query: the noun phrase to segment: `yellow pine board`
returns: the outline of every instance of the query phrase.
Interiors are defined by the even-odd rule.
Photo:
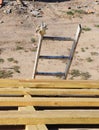
[[[32,106],[29,106],[25,107],[18,107],[18,111],[35,111],[34,107]],[[37,130],[37,125],[26,125],[25,128],[25,130]],[[27,97],[31,98],[31,96],[30,95],[26,95],[23,97],[27,98]]]
[[[47,125],[41,124],[42,125],[35,124],[37,125],[26,125],[26,126],[25,130],[48,130],[46,126]]]
[[[40,125],[26,125],[26,126],[25,130],[48,130],[46,126],[47,125],[42,125],[44,124]]]
[[[99,88],[99,81],[71,81],[63,80],[65,81],[61,80],[48,80],[50,81],[46,80],[42,81],[44,80],[7,80],[1,79],[0,82],[0,87],[24,87],[39,88]]]
[[[27,125],[25,126],[25,130],[47,130],[47,128],[44,124],[40,125],[39,124],[37,125]],[[18,110],[21,111],[36,111],[34,107],[32,106],[28,106],[26,107],[19,107]],[[31,96],[30,95],[26,95],[23,97],[27,98],[31,98]]]
[[[99,95],[99,89],[38,89],[40,88],[36,89],[35,88],[33,89],[25,89],[28,94],[32,95],[36,95],[49,96],[61,96],[72,95],[70,96],[74,95],[75,97],[75,95],[84,96],[92,96]]]
[[[29,106],[25,107],[18,107],[18,111],[35,111],[35,110],[33,106]],[[26,125],[25,128],[25,130],[37,130],[37,125]],[[30,98],[32,96],[26,95],[25,98],[29,97]]]
[[[38,130],[40,129],[37,129],[37,125],[26,125],[25,128],[25,130]]]
[[[23,97],[0,97],[0,106],[60,106],[58,107],[67,106],[88,106],[92,107],[99,106],[99,98],[57,98],[43,97],[37,98],[39,97],[34,97],[30,99],[29,98],[27,99]]]
[[[48,96],[61,96],[72,95],[70,96],[74,95],[75,97],[75,95],[84,96],[94,96],[99,95],[99,89],[46,89],[42,88],[44,89],[36,88],[31,89],[33,88],[21,88],[23,89],[19,88],[0,88],[0,95],[20,95],[18,96],[23,95],[29,94],[32,95]]]
[[[13,88],[0,88],[0,95],[24,95],[26,93],[24,89],[22,90],[21,88],[20,91],[17,87],[17,89]]]
[[[11,111],[7,112],[7,111],[4,112],[0,111],[0,125],[33,125],[40,124],[38,125],[43,124],[99,124],[99,110],[66,110],[62,111],[39,111],[31,112],[27,111],[29,112],[25,111]]]

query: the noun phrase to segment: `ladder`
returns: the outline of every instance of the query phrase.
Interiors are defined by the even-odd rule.
[[[66,37],[62,37],[61,36],[61,40],[66,41],[73,41],[72,46],[70,51],[70,55],[68,56],[48,56],[40,55],[41,48],[42,44],[42,42],[44,39],[55,40],[59,40],[60,38],[60,37],[45,36],[40,35],[38,43],[38,46],[35,60],[33,72],[32,77],[32,79],[35,79],[36,75],[51,76],[60,76],[64,79],[66,79],[71,65],[73,58],[76,47],[81,33],[81,25],[79,24],[77,28],[77,31],[74,39]],[[53,72],[55,73],[51,72],[38,72],[37,70],[39,59],[67,59],[67,62],[64,74],[63,72]]]

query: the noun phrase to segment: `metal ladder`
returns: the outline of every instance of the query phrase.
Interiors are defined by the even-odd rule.
[[[73,43],[70,51],[70,55],[68,56],[44,56],[40,55],[41,45],[42,47],[42,41],[45,39],[54,40],[52,39],[57,40],[61,38],[59,37],[42,36],[44,37],[40,36],[39,40],[38,45],[36,56],[34,66],[32,77],[32,79],[35,79],[36,75],[41,75],[45,76],[43,75],[50,76],[62,76],[63,79],[66,79],[69,71],[69,69],[71,65],[75,50],[81,33],[81,25],[79,24],[77,28],[77,31],[74,39],[66,37],[62,37],[61,40],[66,41],[73,41]],[[39,59],[67,59],[67,62],[64,74],[63,72],[55,72],[57,73],[49,72],[38,72],[37,70]]]

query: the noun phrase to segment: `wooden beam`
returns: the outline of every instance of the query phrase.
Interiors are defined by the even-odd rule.
[[[25,130],[48,130],[46,126],[47,125],[40,124],[42,125],[26,125],[26,126]]]
[[[36,125],[26,125],[25,130],[37,130],[37,129]],[[38,128],[38,130],[39,130],[39,129]]]
[[[39,88],[99,88],[99,81],[75,81],[59,80],[10,80],[10,79],[8,80],[0,79],[0,87],[14,87],[12,88],[24,87]]]
[[[30,99],[26,99],[23,97],[0,97],[0,106],[51,106],[64,107],[62,106],[69,107],[76,107],[81,106],[85,107],[83,106],[90,107],[99,107],[99,98],[77,98],[79,97],[75,98],[59,98],[55,97],[57,98],[53,98],[45,97],[47,98],[43,97],[42,98],[40,97],[38,98],[34,97]]]
[[[7,112],[7,111],[4,112],[0,111],[0,125],[31,125],[35,124],[33,125],[40,124],[99,124],[99,110],[66,110],[62,111],[41,111],[37,112],[39,111],[34,112],[20,111],[11,111]]]
[[[47,127],[44,125],[43,124],[41,125],[37,124],[39,125],[26,125],[25,130],[47,130]],[[32,106],[29,106],[25,107],[19,107],[19,111],[36,111],[34,107]],[[26,98],[32,98],[30,97],[32,96],[28,95],[23,96]]]
[[[4,95],[7,96],[5,95],[11,96],[9,95],[15,96],[19,96],[29,94],[29,95],[38,96],[99,96],[99,89],[51,89],[53,88],[49,89],[41,88],[42,89],[38,88],[32,88],[34,89],[30,88],[22,88],[24,89],[18,88],[0,88],[0,96]]]
[[[25,130],[48,130],[46,126],[47,125],[40,124],[42,125],[26,125],[26,126]]]
[[[0,96],[5,95],[19,96],[26,94],[25,89],[20,89],[22,88],[18,89],[20,88],[0,88]]]
[[[34,107],[32,106],[28,106],[26,107],[18,107],[18,110],[21,111],[35,111]],[[37,129],[36,125],[26,125],[25,128],[25,130],[37,130]],[[28,97],[29,98],[31,97],[28,95],[23,96],[26,98]]]
[[[99,96],[99,89],[26,89],[27,93],[31,95],[42,96]]]

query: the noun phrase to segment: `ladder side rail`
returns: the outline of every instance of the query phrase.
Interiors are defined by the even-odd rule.
[[[79,23],[77,30],[74,41],[72,47],[71,51],[70,52],[70,58],[67,63],[65,71],[65,77],[64,75],[63,79],[66,79],[71,65],[74,54],[77,44],[78,43],[81,32],[81,25]]]
[[[35,79],[37,69],[38,65],[39,57],[42,43],[43,38],[40,34],[39,36],[39,39],[37,51],[35,60],[34,67],[32,75],[32,79]]]

